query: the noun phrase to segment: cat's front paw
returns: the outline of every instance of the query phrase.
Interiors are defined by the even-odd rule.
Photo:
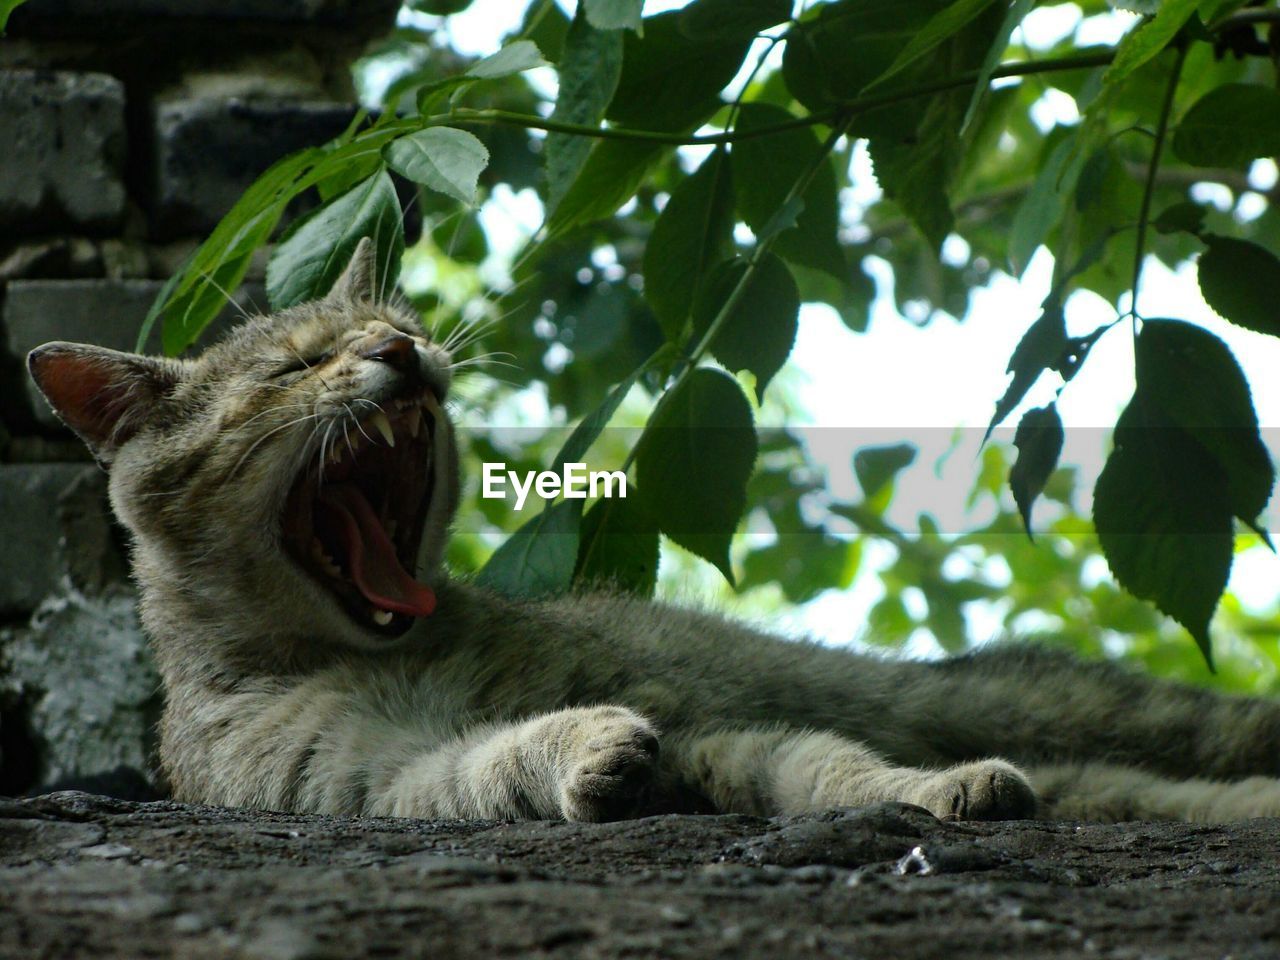
[[[955,766],[926,776],[912,802],[924,807],[942,820],[1004,820],[1029,818],[1034,815],[1037,801],[1035,793],[1025,776],[1013,765],[1001,760],[985,760]]]
[[[585,711],[576,731],[569,766],[561,784],[560,795],[561,811],[566,820],[599,822],[623,819],[635,813],[644,799],[654,775],[658,753],[657,732],[651,723],[642,716],[623,708],[603,707]]]

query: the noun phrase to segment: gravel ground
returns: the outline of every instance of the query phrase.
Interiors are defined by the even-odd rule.
[[[66,791],[28,800],[0,800],[0,958],[247,957],[293,960],[315,957],[454,957],[889,958],[1280,958],[1280,820],[1259,820],[1221,826],[1156,823],[1105,825],[1056,822],[941,823],[919,809],[895,804],[795,818],[669,816],[607,824],[351,819],[276,814],[159,802],[133,803]]]

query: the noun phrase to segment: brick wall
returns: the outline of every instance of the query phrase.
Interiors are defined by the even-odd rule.
[[[15,11],[0,47],[0,795],[70,784],[126,795],[150,792],[148,760],[158,702],[155,677],[138,628],[124,557],[124,538],[106,512],[105,477],[52,415],[26,377],[23,359],[32,346],[62,338],[132,350],[140,323],[161,285],[260,171],[290,151],[322,142],[341,131],[354,114],[350,62],[394,23],[397,0],[33,0]],[[236,298],[263,304],[261,261]]]

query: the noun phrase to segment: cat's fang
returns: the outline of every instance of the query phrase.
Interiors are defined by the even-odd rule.
[[[343,577],[342,571],[332,557],[327,553],[319,539],[313,537],[311,550],[313,558],[324,571],[333,577]]]
[[[410,436],[415,439],[419,436],[422,420],[422,416],[420,407],[414,406],[407,411],[406,416],[407,426]]]
[[[391,623],[394,615],[389,611],[379,609],[375,609],[372,615],[374,622],[380,626],[385,626]]]
[[[387,415],[381,410],[375,410],[368,419],[383,437],[389,447],[395,447],[395,440],[393,430]]]

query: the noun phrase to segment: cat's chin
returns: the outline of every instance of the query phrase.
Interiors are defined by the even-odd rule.
[[[347,422],[340,438],[324,449],[299,473],[288,494],[282,517],[282,540],[292,560],[360,626],[388,639],[406,633],[416,618],[432,614],[436,601],[431,587],[414,579],[413,570],[421,542],[425,520],[435,489],[433,462],[435,428],[442,414],[430,390],[377,406],[357,422]]]

